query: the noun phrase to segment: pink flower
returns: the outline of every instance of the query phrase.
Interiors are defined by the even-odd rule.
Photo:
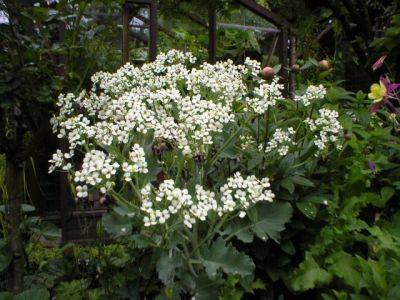
[[[380,68],[381,68],[387,56],[388,55],[384,55],[380,57],[372,66],[373,71],[375,71]]]

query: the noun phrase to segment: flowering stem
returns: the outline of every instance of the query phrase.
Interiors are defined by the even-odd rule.
[[[139,211],[140,210],[139,207],[132,203],[126,200],[117,193],[115,191],[111,190],[109,192],[110,194],[116,201],[121,203],[129,207],[129,206],[134,208],[135,209]]]
[[[191,255],[196,251],[205,243],[209,241],[215,234],[220,229],[227,219],[229,215],[227,214],[222,217],[222,218],[213,229],[213,227],[210,227],[210,229],[207,234],[205,238],[198,243],[194,248],[191,253]]]
[[[269,129],[269,114],[270,108],[269,106],[265,114],[265,121],[266,119],[265,125],[265,129],[264,144],[263,148],[265,152],[265,150],[267,145]]]

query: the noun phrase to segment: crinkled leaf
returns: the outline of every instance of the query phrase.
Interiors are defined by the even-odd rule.
[[[265,241],[269,238],[271,238],[277,242],[280,236],[280,232],[284,230],[284,224],[290,220],[292,213],[292,208],[289,203],[280,203],[275,202],[271,203],[259,203],[253,206],[248,212],[248,218],[241,220],[236,220],[226,228],[222,234],[225,235],[235,236],[243,242],[251,242],[254,234],[261,239]]]
[[[346,284],[353,287],[358,293],[361,287],[360,284],[362,281],[362,276],[360,272],[356,268],[357,261],[349,254],[343,251],[334,254],[327,259],[327,262],[330,263],[329,271],[336,276],[343,279]]]
[[[323,284],[328,284],[332,279],[332,275],[324,269],[320,268],[310,253],[306,253],[306,257],[304,261],[299,265],[298,269],[296,269],[292,276],[288,281],[289,285],[293,290],[297,292],[304,291],[311,289]]]
[[[170,255],[166,252],[162,252],[157,262],[156,267],[158,274],[159,279],[167,286],[171,285],[174,281],[175,275],[175,271],[182,266],[182,260],[180,256],[174,255]]]
[[[195,295],[194,296],[196,300],[203,300],[218,299],[219,297],[219,293],[220,287],[223,283],[223,281],[219,278],[211,279],[205,275],[201,275],[197,278],[196,283]]]
[[[210,278],[215,277],[215,276],[220,268],[227,274],[238,274],[242,276],[242,277],[253,273],[255,267],[253,261],[246,255],[237,251],[235,247],[230,244],[226,245],[223,239],[220,236],[209,248],[205,247],[202,247],[201,252],[201,259],[207,273]]]
[[[105,230],[110,234],[117,237],[123,235],[129,234],[131,232],[132,228],[131,220],[129,217],[125,216],[118,215],[114,213],[107,213],[102,216],[102,224]]]
[[[280,232],[284,230],[284,224],[288,222],[292,215],[292,208],[289,203],[279,203],[275,202],[273,203],[259,203],[249,210],[248,214],[251,222],[250,228],[257,236],[263,240],[266,240],[267,238],[271,238],[277,242],[280,236]]]
[[[46,300],[50,299],[50,293],[44,288],[31,288],[33,289],[29,289],[19,294],[14,297],[14,300]]]

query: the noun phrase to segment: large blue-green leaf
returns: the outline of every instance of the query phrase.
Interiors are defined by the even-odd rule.
[[[285,228],[284,224],[288,222],[292,215],[292,208],[289,203],[281,203],[275,202],[273,203],[259,203],[251,208],[248,212],[248,218],[244,220],[238,220],[229,225],[223,232],[224,235],[235,236],[244,242],[251,242],[254,234],[264,241],[270,238],[278,242],[280,236],[280,232],[284,230]]]
[[[227,274],[238,274],[242,277],[253,273],[255,266],[252,260],[248,256],[243,253],[241,253],[234,247],[230,244],[226,244],[220,236],[210,247],[202,247],[201,252],[201,260],[204,266],[209,277],[212,278],[217,275],[217,271],[221,269]]]

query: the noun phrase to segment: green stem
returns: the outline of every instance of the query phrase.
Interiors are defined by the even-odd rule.
[[[113,190],[112,190],[108,192],[110,193],[110,194],[116,201],[121,203],[127,206],[135,209],[139,211],[140,211],[140,208],[134,204],[128,201],[122,197],[117,193]]]
[[[227,214],[224,216],[223,216],[221,220],[217,224],[214,228],[211,227],[208,232],[205,238],[198,243],[196,245],[193,250],[192,249],[191,255],[199,249],[202,245],[210,240],[215,234],[220,229],[227,219],[229,215]]]
[[[265,128],[264,143],[263,147],[264,151],[265,151],[267,144],[269,132],[268,133],[269,129],[269,122],[270,124],[269,119],[270,119],[269,116],[270,108],[269,106],[265,114]]]

